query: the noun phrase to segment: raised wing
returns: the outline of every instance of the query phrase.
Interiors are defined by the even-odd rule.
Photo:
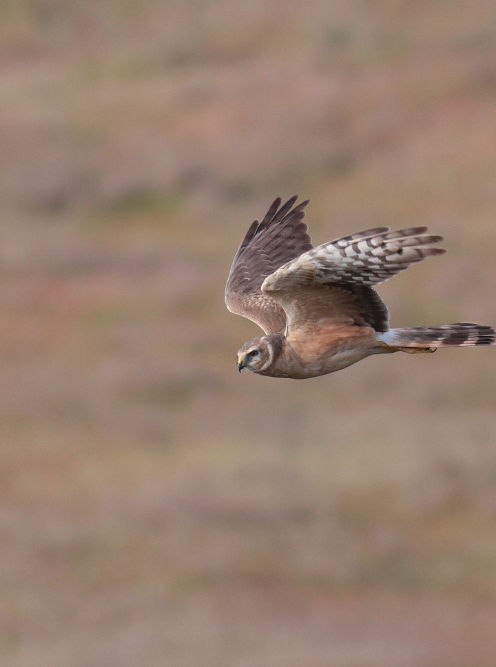
[[[261,292],[261,286],[265,278],[271,274],[284,264],[313,248],[304,221],[304,209],[308,201],[302,202],[293,208],[298,196],[294,196],[281,206],[281,199],[277,198],[272,204],[261,222],[254,221],[249,228],[234,258],[227,281],[225,291],[225,300],[227,308],[232,312],[244,316],[258,324],[267,334],[283,330],[286,325],[286,318],[283,308],[270,296]]]
[[[386,308],[372,286],[387,280],[412,264],[432,255],[444,253],[443,249],[431,247],[443,237],[427,234],[427,227],[416,227],[392,232],[386,227],[379,227],[354,234],[318,246],[286,264],[267,277],[262,285],[262,291],[277,301],[286,312],[289,327],[311,320],[328,319],[361,325],[367,324],[378,331],[386,331],[388,327],[388,316]]]

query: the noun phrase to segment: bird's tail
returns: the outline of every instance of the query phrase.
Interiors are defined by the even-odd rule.
[[[438,347],[455,346],[465,346],[496,345],[496,331],[490,326],[464,322],[434,327],[419,327],[391,329],[380,335],[380,340],[393,350],[399,350],[412,353],[419,352],[434,352]]]

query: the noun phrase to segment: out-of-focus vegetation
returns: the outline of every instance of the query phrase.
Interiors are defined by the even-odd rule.
[[[276,381],[236,372],[235,350],[258,330],[223,309],[223,285],[231,258],[247,226],[278,195],[311,197],[308,218],[316,242],[372,225],[426,224],[445,237],[449,254],[418,266],[381,288],[396,325],[436,324],[464,320],[496,324],[494,255],[496,251],[496,13],[493,1],[243,2],[3,0],[0,10],[0,285],[2,381],[0,400],[0,528],[0,663],[15,666],[151,665],[257,667],[493,665],[496,648],[496,355],[492,349],[445,350],[434,356],[372,358],[338,374],[306,382]]]

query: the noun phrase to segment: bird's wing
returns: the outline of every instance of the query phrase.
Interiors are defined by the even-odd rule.
[[[227,281],[225,291],[225,300],[227,308],[232,312],[243,316],[255,322],[268,334],[283,330],[286,325],[286,318],[283,308],[269,295],[260,291],[263,280],[284,264],[312,248],[311,240],[304,222],[304,209],[308,201],[302,202],[293,208],[298,196],[294,196],[281,206],[281,199],[277,198],[272,204],[261,222],[254,221],[249,228],[234,258]]]
[[[379,331],[386,331],[388,327],[388,311],[373,287],[392,277],[402,270],[428,256],[444,253],[443,249],[431,247],[443,237],[427,234],[426,227],[417,227],[391,232],[385,226],[364,231],[317,246],[284,265],[266,278],[262,285],[263,293],[273,298],[284,308],[288,321],[288,328],[300,326],[306,321],[328,320],[341,324],[368,325]]]

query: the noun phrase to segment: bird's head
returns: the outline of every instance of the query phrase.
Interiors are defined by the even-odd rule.
[[[240,371],[245,368],[256,373],[260,373],[267,369],[272,363],[274,359],[274,346],[270,336],[263,336],[249,340],[242,346],[238,352],[238,370]]]

